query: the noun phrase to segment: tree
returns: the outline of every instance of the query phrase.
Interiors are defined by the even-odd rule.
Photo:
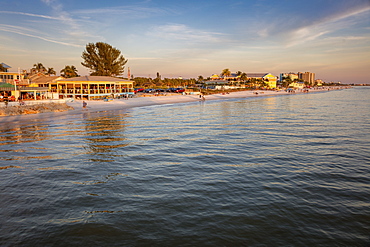
[[[221,74],[221,76],[223,76],[227,77],[231,75],[231,71],[227,68],[228,69],[224,69]]]
[[[34,64],[32,69],[31,69],[33,73],[45,73],[47,71],[43,64],[41,63],[37,63],[35,64]]]
[[[293,82],[290,76],[283,76],[281,79],[280,84],[281,82],[282,87],[285,87],[286,88]]]
[[[201,74],[199,77],[198,75],[198,80],[196,81],[200,82],[204,80],[203,76]]]
[[[80,76],[76,73],[78,72],[75,66],[71,65],[73,66],[66,65],[65,68],[60,71],[61,75],[66,78],[70,78]]]
[[[56,73],[54,69],[52,68],[48,68],[47,73],[45,74],[52,75],[56,75]]]
[[[106,43],[100,42],[96,43],[88,43],[86,46],[86,50],[82,52],[82,57],[84,61],[80,64],[90,69],[92,73],[90,74],[93,76],[117,76],[124,73],[124,65],[128,62],[123,56],[119,50]]]
[[[248,78],[246,73],[242,73],[240,76],[240,80],[245,81],[248,79]]]

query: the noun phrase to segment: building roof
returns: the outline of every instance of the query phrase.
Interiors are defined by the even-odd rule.
[[[12,68],[10,66],[4,63],[1,63],[2,66],[7,69]]]
[[[126,82],[131,80],[128,80],[117,78],[106,76],[82,76],[80,77],[76,77],[64,79],[63,80],[59,80],[59,82],[66,82],[71,81],[69,82],[78,81],[82,81],[91,82],[98,81],[115,82]]]
[[[31,79],[32,84],[33,83],[37,83],[42,84],[51,83],[57,80],[64,79],[64,77],[60,76],[47,76],[43,75],[41,76],[35,77]]]
[[[0,84],[0,91],[11,91],[15,89],[15,86],[11,84],[7,83],[4,83]]]
[[[261,78],[270,73],[247,73],[247,77],[257,78]]]
[[[9,83],[2,83],[1,82],[0,87],[13,87],[15,86]]]

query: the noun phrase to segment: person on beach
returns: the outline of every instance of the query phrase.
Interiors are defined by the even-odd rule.
[[[205,99],[204,94],[202,92],[199,96],[200,100],[204,101]]]
[[[85,110],[87,106],[87,104],[84,100],[82,105]]]

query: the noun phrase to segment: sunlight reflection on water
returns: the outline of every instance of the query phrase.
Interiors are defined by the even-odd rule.
[[[0,182],[1,188],[0,215],[1,245],[75,245],[83,243],[90,245],[197,245],[265,245],[269,246],[284,245],[304,246],[311,245],[365,245],[368,241],[369,204],[366,200],[370,195],[368,168],[370,161],[370,124],[369,117],[370,103],[367,99],[367,90],[355,88],[343,91],[276,97],[267,97],[137,108],[125,111],[86,113],[80,116],[64,116],[50,120],[22,123],[3,129],[0,135]]]

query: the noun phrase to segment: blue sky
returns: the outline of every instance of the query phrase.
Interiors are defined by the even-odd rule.
[[[46,67],[53,67],[58,73],[66,65],[74,65],[82,76],[90,72],[81,65],[81,55],[87,43],[105,42],[119,49],[128,61],[125,72],[128,66],[134,76],[155,77],[158,71],[163,77],[171,78],[180,76],[187,78],[208,77],[215,73],[219,74],[223,69],[228,68],[233,72],[269,72],[275,75],[285,72],[314,72],[318,78],[328,81],[340,81],[344,83],[370,83],[370,0],[313,0],[307,1],[285,0],[274,1],[270,0],[190,0],[186,1],[160,0],[79,1],[65,0],[0,0],[0,61],[10,65],[13,71],[32,68],[33,64],[41,62]]]

